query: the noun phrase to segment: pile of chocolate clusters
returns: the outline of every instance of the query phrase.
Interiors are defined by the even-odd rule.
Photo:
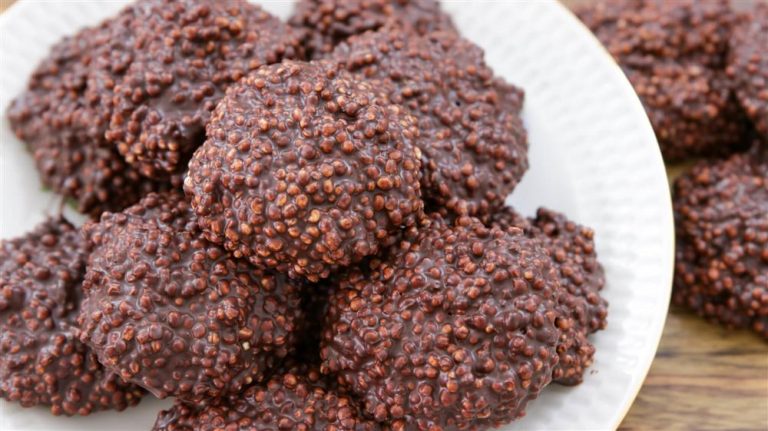
[[[708,319],[732,327],[749,327],[768,340],[768,3],[758,0],[752,9],[735,12],[729,0],[634,0],[593,2],[578,10],[578,14],[619,62],[645,106],[667,163],[705,158],[674,182],[674,197],[677,237],[677,253],[673,302],[688,307]]]
[[[112,18],[60,41],[32,75],[27,91],[13,101],[7,113],[15,134],[29,147],[44,184],[72,201],[93,219],[79,230],[61,217],[50,219],[25,236],[0,243],[0,396],[24,406],[50,405],[53,414],[78,415],[136,405],[145,393],[177,399],[173,408],[159,414],[154,430],[369,430],[480,430],[522,417],[527,403],[551,383],[579,384],[596,351],[587,337],[606,326],[607,303],[599,294],[606,282],[595,252],[593,231],[545,208],[529,219],[503,204],[527,170],[527,134],[522,122],[523,91],[499,78],[484,62],[482,49],[459,35],[451,20],[433,0],[303,0],[286,24],[251,3],[208,0],[139,0]]]

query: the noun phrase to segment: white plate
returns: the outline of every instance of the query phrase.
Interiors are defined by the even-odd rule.
[[[673,264],[673,227],[670,201],[663,163],[651,128],[639,102],[623,74],[586,29],[565,8],[555,1],[517,2],[450,2],[445,3],[464,35],[486,49],[488,62],[503,76],[526,89],[524,119],[530,133],[530,170],[509,201],[530,215],[541,204],[567,213],[571,218],[596,228],[598,253],[606,269],[608,283],[603,295],[610,301],[608,328],[592,337],[597,348],[596,361],[579,387],[550,386],[530,407],[527,416],[508,429],[575,430],[616,429],[637,394],[656,351],[667,311]],[[0,110],[22,91],[29,74],[55,40],[116,12],[124,2],[42,2],[22,1],[0,16]],[[58,208],[58,199],[41,190],[33,164],[20,142],[13,137],[3,114],[0,130],[0,239],[21,234]],[[29,430],[149,430],[157,411],[170,403],[147,399],[139,407],[123,413],[104,412],[83,418],[52,417],[45,408],[24,409],[0,401],[0,428],[4,431]],[[283,18],[290,13],[290,3],[270,1],[265,6]]]

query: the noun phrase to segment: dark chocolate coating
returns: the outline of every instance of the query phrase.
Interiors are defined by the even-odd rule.
[[[205,127],[216,104],[223,96],[227,87],[258,67],[298,56],[300,41],[296,32],[257,6],[245,1],[185,0],[172,2],[165,0],[142,0],[134,6],[142,11],[145,19],[136,29],[132,63],[115,89],[115,107],[106,136],[118,149],[128,162],[138,168],[143,175],[154,178],[182,171],[192,153],[205,139]]]
[[[725,160],[701,162],[674,183],[674,203],[677,238],[677,246],[673,302],[687,307],[709,320],[734,328],[749,327],[768,339],[768,158],[763,154],[753,153],[737,154]]]
[[[527,236],[538,239],[543,243],[560,274],[560,282],[562,289],[558,298],[558,303],[566,317],[561,318],[557,323],[562,332],[557,351],[561,359],[553,371],[553,379],[556,383],[571,385],[581,383],[586,368],[591,365],[595,349],[587,339],[587,335],[605,328],[607,315],[607,301],[599,295],[605,284],[605,277],[603,269],[597,259],[594,242],[594,231],[571,221],[565,215],[543,208],[539,209],[535,218],[527,219],[508,206],[491,217],[490,225],[502,228],[517,227],[524,230]]]
[[[736,93],[743,109],[766,141],[768,141],[768,4],[764,2],[758,2],[755,6],[734,29],[730,42],[730,51],[728,69],[728,76],[736,81]]]
[[[84,284],[86,294],[79,320],[83,339],[96,351],[105,366],[119,373],[126,380],[140,385],[159,397],[173,396],[193,402],[240,392],[249,384],[263,380],[277,363],[294,350],[301,314],[299,288],[281,276],[257,270],[244,261],[231,258],[224,249],[205,240],[193,220],[192,212],[181,193],[163,195],[151,194],[120,214],[105,213],[100,222],[87,225],[84,231],[93,247]]]
[[[412,144],[418,133],[414,119],[400,106],[386,103],[370,83],[359,81],[330,62],[305,63],[286,61],[280,64],[263,67],[230,88],[207,127],[207,141],[193,156],[184,186],[208,240],[222,244],[237,257],[247,257],[256,266],[274,268],[293,277],[304,277],[312,281],[328,277],[332,271],[347,266],[396,242],[400,231],[414,226],[423,206],[420,196],[420,154]]]
[[[288,22],[292,26],[304,31],[304,44],[309,58],[317,59],[329,55],[337,45],[352,36],[371,31],[377,31],[386,26],[397,28],[397,31],[414,35],[424,35],[434,31],[457,32],[449,15],[441,11],[439,3],[434,0],[298,0],[293,14]]]
[[[375,423],[361,417],[359,409],[349,397],[339,394],[325,385],[317,369],[298,367],[274,376],[265,384],[250,387],[245,392],[226,401],[220,400],[200,410],[177,401],[172,408],[160,413],[152,431],[213,431],[217,430],[238,431],[308,431],[317,430],[340,431],[371,431],[380,429]]]
[[[729,36],[737,17],[731,9],[728,0],[674,0],[645,0],[609,1],[589,2],[576,12],[602,42],[624,70],[644,105],[655,131],[665,160],[671,162],[702,156],[717,156],[729,154],[742,147],[747,124],[733,93],[733,86],[725,72]]]
[[[321,346],[322,372],[336,374],[339,385],[363,400],[366,414],[378,421],[388,422],[392,430],[483,429],[507,423],[523,415],[525,407],[552,379],[553,368],[558,362],[557,347],[560,331],[555,323],[562,318],[556,303],[560,286],[557,271],[539,240],[527,238],[521,229],[488,229],[479,220],[463,217],[451,225],[434,215],[422,228],[414,242],[403,241],[386,261],[373,260],[367,268],[350,272],[331,297]]]
[[[48,219],[25,236],[0,242],[0,397],[27,407],[49,405],[54,415],[87,415],[95,411],[107,409],[121,410],[138,403],[144,392],[139,387],[124,383],[116,374],[106,371],[98,361],[96,356],[77,337],[76,319],[82,298],[81,285],[86,263],[87,252],[77,229],[62,219]]]
[[[27,91],[13,101],[8,111],[9,122],[15,134],[27,145],[33,156],[43,183],[52,190],[76,201],[78,210],[97,218],[103,211],[118,211],[134,203],[150,191],[171,188],[168,180],[153,182],[141,177],[104,138],[112,108],[112,89],[124,72],[132,57],[128,48],[132,40],[131,24],[136,21],[135,10],[129,7],[114,18],[106,21],[96,27],[86,29],[57,43],[31,76]],[[181,185],[181,178],[173,178],[177,187]]]
[[[303,326],[298,333],[299,341],[296,352],[294,355],[294,362],[315,366],[319,366],[320,362],[320,343],[322,334],[322,327],[326,314],[330,294],[335,286],[337,277],[335,276],[330,279],[323,280],[318,283],[304,283],[302,287],[302,309],[305,317]]]
[[[423,154],[422,194],[426,200],[460,215],[486,215],[503,206],[505,198],[515,187],[527,169],[527,135],[519,115],[522,105],[523,91],[493,76],[493,72],[485,63],[483,50],[470,42],[447,33],[433,33],[425,38],[413,37],[393,30],[365,34],[351,38],[336,48],[331,58],[344,64],[346,68],[364,79],[379,81],[376,86],[387,90],[392,102],[406,106],[418,120],[420,135],[417,143]]]

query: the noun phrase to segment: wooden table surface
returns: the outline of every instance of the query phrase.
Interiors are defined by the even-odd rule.
[[[684,310],[673,308],[668,316],[661,342],[650,371],[638,396],[619,429],[628,430],[768,430],[768,343],[747,331],[729,331],[705,322]]]
[[[661,430],[694,430],[698,431],[719,430],[768,430],[768,343],[747,331],[729,331],[703,321],[689,312],[673,307],[667,319],[660,346],[645,382],[634,404],[619,429],[628,431]],[[15,0],[0,0],[0,12],[12,4]],[[580,0],[564,0],[566,4]]]

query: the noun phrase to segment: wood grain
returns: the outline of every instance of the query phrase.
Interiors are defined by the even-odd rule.
[[[768,430],[768,345],[762,339],[748,331],[730,331],[709,323],[684,310],[673,308],[668,316],[660,346],[650,371],[638,396],[621,426],[620,430]]]
[[[6,9],[17,0],[0,0],[0,12],[2,12]]]
[[[642,389],[619,429],[629,431],[662,430],[678,431],[697,430],[703,431],[722,430],[768,431],[768,343],[747,331],[728,331],[718,326],[707,323],[691,313],[673,307],[668,317],[658,352]],[[0,12],[9,7],[16,0],[0,0]],[[669,172],[671,178],[680,173],[686,167],[673,167]],[[567,4],[586,0],[564,0]]]

